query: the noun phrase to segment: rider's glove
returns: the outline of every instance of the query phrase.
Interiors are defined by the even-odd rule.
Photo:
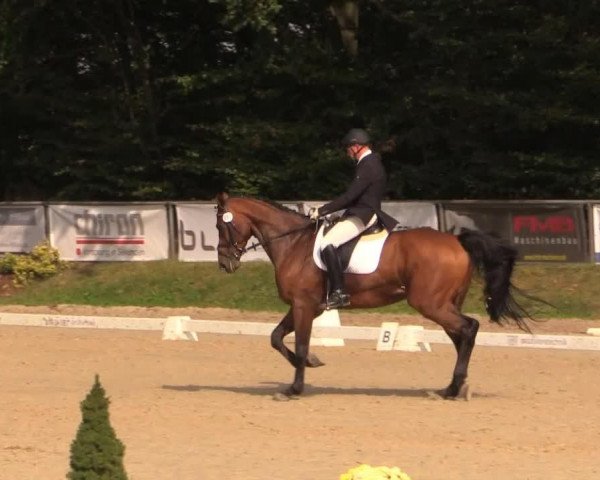
[[[318,220],[319,216],[319,209],[315,207],[311,207],[309,210],[309,216],[311,220]]]

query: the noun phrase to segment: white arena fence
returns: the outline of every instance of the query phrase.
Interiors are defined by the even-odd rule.
[[[276,325],[275,323],[208,320],[198,320],[185,316],[174,316],[166,318],[138,318],[40,314],[6,313],[0,312],[0,326],[15,326],[61,328],[137,330],[161,332],[163,340],[198,340],[198,334],[247,335],[269,336]],[[380,327],[342,326],[337,311],[330,311],[314,320],[311,342],[311,346],[345,346],[345,340],[372,341],[375,349],[382,351],[403,350],[401,351],[426,352],[431,351],[431,344],[450,344],[451,342],[443,330],[426,330],[422,326],[400,325],[395,322],[384,322]],[[476,339],[477,346],[538,348],[568,350],[600,351],[600,328],[590,328],[587,335],[534,335],[528,334],[479,332]]]
[[[83,202],[79,203],[5,202],[0,204],[0,253],[13,252],[28,252],[43,240],[48,239],[64,261],[150,261],[170,258],[188,262],[215,261],[218,235],[215,225],[215,202]],[[424,201],[384,202],[382,208],[406,228],[427,227],[455,233],[467,228],[497,233],[516,247],[521,261],[578,262],[600,262],[600,201],[437,201]],[[324,201],[280,202],[292,210],[306,213],[310,206],[321,205]],[[244,256],[245,260],[269,260],[266,254],[260,247]]]

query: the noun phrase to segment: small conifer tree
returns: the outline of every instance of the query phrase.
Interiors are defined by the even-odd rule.
[[[67,476],[68,480],[128,480],[123,464],[123,460],[125,447],[121,441],[117,438],[109,420],[108,407],[110,403],[99,380],[100,376],[96,375],[94,384],[84,401],[81,402],[82,420],[76,436],[71,445],[70,465],[71,469]]]

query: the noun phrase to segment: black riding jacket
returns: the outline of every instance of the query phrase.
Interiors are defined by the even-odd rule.
[[[361,159],[356,166],[355,176],[348,188],[343,194],[319,208],[319,214],[326,215],[342,209],[346,209],[344,216],[357,216],[366,225],[375,213],[390,232],[396,225],[397,221],[381,210],[381,203],[387,186],[387,176],[379,154],[371,153]]]

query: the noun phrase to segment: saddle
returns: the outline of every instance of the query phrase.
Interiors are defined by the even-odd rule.
[[[389,235],[388,231],[377,221],[374,225],[370,227],[353,239],[343,244],[337,249],[344,272],[351,273],[366,274],[374,272],[377,268],[383,247],[385,241]],[[327,269],[322,260],[320,254],[323,237],[336,222],[322,224],[318,231],[313,251],[313,259],[316,265],[322,270],[326,271]]]

